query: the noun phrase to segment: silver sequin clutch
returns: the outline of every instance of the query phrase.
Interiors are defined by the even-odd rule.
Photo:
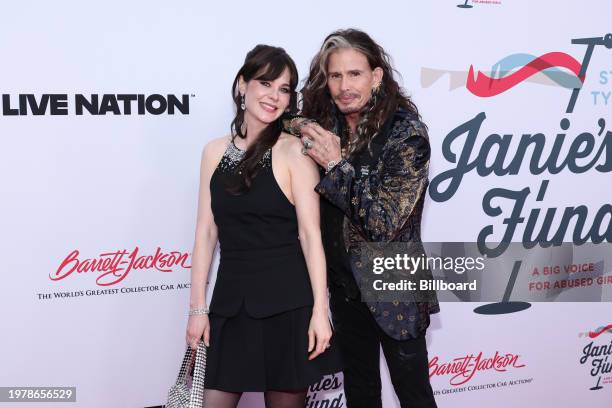
[[[203,408],[204,381],[205,377],[206,359],[206,347],[203,341],[199,341],[198,348],[194,352],[188,344],[183,360],[178,377],[174,385],[170,387],[168,394],[168,400],[165,408]]]

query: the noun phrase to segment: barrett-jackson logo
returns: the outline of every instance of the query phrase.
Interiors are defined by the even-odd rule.
[[[189,115],[189,100],[194,95],[183,94],[178,96],[173,94],[152,94],[148,95],[142,94],[76,94],[69,99],[69,94],[43,94],[39,96],[32,94],[20,94],[16,95],[2,94],[1,112],[3,116],[49,115],[54,116],[68,115],[70,111],[77,115],[82,115],[86,113],[90,115],[143,115],[147,114],[158,115],[166,114],[171,115],[178,113],[185,115]],[[73,102],[74,110],[70,109],[69,100]]]
[[[49,278],[55,282],[77,274],[88,273],[98,274],[96,284],[100,286],[109,286],[117,284],[126,278],[131,271],[152,269],[162,272],[174,272],[174,267],[191,268],[188,264],[189,253],[176,251],[164,252],[158,246],[154,255],[139,255],[139,247],[135,247],[130,253],[124,249],[111,252],[101,253],[98,258],[91,258],[81,259],[79,250],[72,251],[62,262],[54,273],[50,273]]]
[[[582,355],[580,359],[580,364],[590,368],[590,375],[597,380],[595,385],[589,388],[591,390],[598,390],[603,388],[602,384],[612,384],[612,363],[609,359],[612,355],[612,338],[608,335],[612,334],[612,325],[608,325],[587,333],[588,337],[591,341],[582,348]]]
[[[437,376],[451,376],[449,383],[454,386],[458,386],[466,383],[473,379],[476,373],[486,371],[492,370],[500,372],[507,372],[509,369],[520,368],[527,366],[519,361],[520,355],[511,353],[501,354],[497,351],[492,357],[484,357],[483,352],[479,352],[477,355],[471,354],[461,357],[456,358],[449,362],[440,362],[437,356],[433,357],[429,362],[430,378]]]

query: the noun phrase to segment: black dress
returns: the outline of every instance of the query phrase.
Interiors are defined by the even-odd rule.
[[[278,185],[272,171],[272,156],[271,149],[266,152],[249,191],[240,195],[234,195],[226,192],[226,182],[236,176],[236,169],[245,153],[230,142],[210,182],[211,206],[218,232],[220,247],[220,262],[209,314],[211,328],[205,380],[206,388],[234,392],[303,389],[316,382],[324,375],[341,371],[339,359],[332,337],[331,347],[312,361],[308,361],[308,329],[312,312],[313,298],[309,275],[299,241],[296,211]]]

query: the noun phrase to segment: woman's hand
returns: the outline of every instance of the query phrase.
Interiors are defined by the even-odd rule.
[[[309,341],[308,349],[309,355],[309,360],[312,360],[325,351],[329,347],[332,331],[327,311],[314,309],[310,322],[308,333]]]
[[[208,347],[209,345],[210,333],[210,328],[208,315],[194,315],[189,317],[186,334],[186,342],[190,345],[193,350],[197,349],[199,341],[203,336],[205,345]]]

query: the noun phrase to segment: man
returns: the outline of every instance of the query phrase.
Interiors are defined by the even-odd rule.
[[[289,130],[300,135],[307,154],[327,171],[315,189],[321,196],[322,231],[330,278],[330,305],[336,339],[345,363],[344,384],[348,408],[374,408],[382,406],[378,350],[382,347],[394,388],[402,407],[436,407],[430,383],[425,333],[430,321],[429,315],[440,310],[435,292],[427,301],[383,302],[370,299],[364,302],[357,278],[361,264],[361,249],[365,243],[420,242],[420,222],[424,198],[426,192],[430,151],[426,127],[420,120],[417,108],[403,92],[394,78],[388,54],[365,33],[358,30],[338,30],[328,36],[311,64],[309,76],[303,90],[303,116],[316,122],[296,118],[290,123]],[[427,269],[423,274],[430,278],[431,272]]]

